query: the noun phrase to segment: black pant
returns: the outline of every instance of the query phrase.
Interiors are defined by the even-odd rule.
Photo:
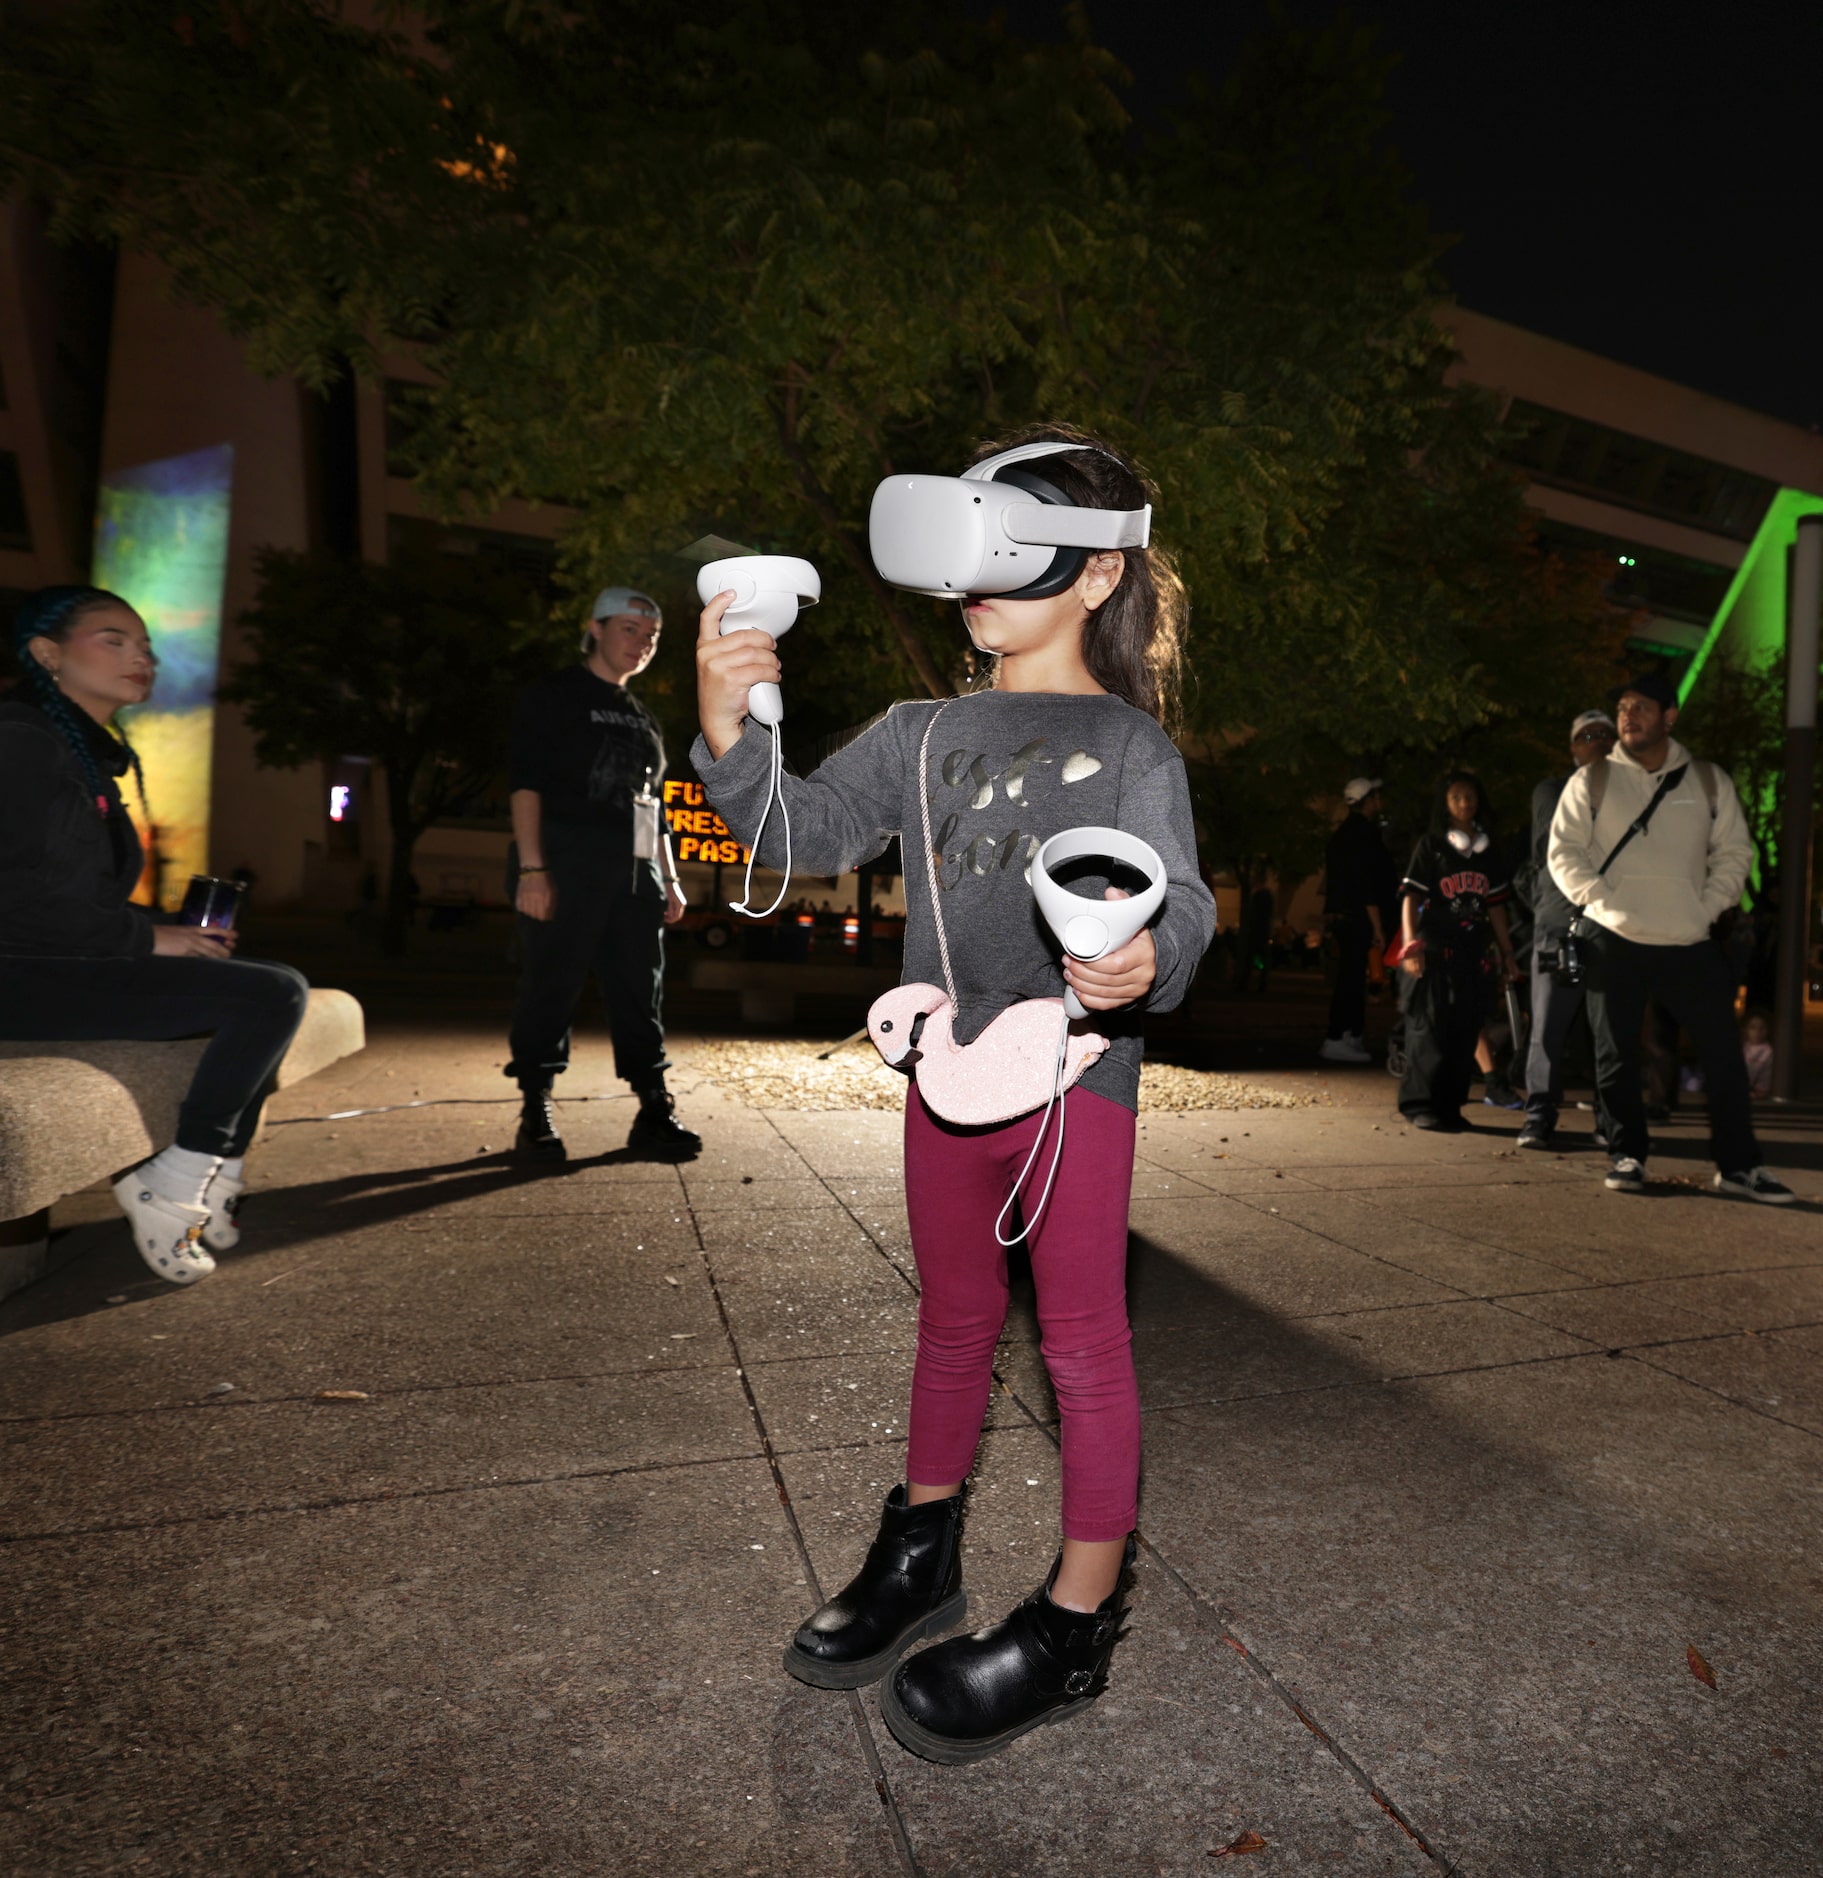
[[[1554,1131],[1563,1094],[1563,1057],[1575,1019],[1586,1003],[1583,986],[1561,984],[1537,965],[1535,949],[1531,978],[1531,1040],[1525,1068],[1527,1095],[1527,1121]]]
[[[666,1062],[662,1018],[663,954],[663,902],[612,879],[613,869],[589,869],[553,875],[557,917],[549,922],[518,917],[522,970],[510,1034],[511,1059],[505,1074],[523,1083],[546,1082],[569,1067],[571,1025],[587,979],[592,970],[612,1037],[617,1075],[642,1093],[662,1086]]]
[[[1338,965],[1329,1018],[1328,1038],[1338,1040],[1345,1036],[1360,1037],[1364,1031],[1366,1007],[1366,981],[1373,940],[1371,923],[1364,917],[1339,917],[1330,924],[1338,949]]]
[[[1650,1147],[1642,1091],[1642,1031],[1649,1002],[1656,999],[1691,1036],[1704,1073],[1715,1161],[1722,1172],[1737,1173],[1759,1166],[1761,1157],[1751,1120],[1751,1097],[1741,1042],[1733,1016],[1733,987],[1722,951],[1709,939],[1687,946],[1645,945],[1629,941],[1591,922],[1583,945],[1586,991],[1595,1038],[1598,1088],[1613,1155],[1646,1161]]]
[[[12,1041],[159,1041],[211,1034],[180,1109],[175,1144],[188,1150],[224,1157],[240,1156],[251,1142],[274,1077],[305,1013],[309,987],[302,974],[283,964],[245,960],[152,956],[120,959],[0,958],[0,1037]]]
[[[1447,1119],[1460,1116],[1474,1071],[1476,1047],[1491,998],[1492,981],[1479,955],[1463,951],[1431,950],[1422,979],[1405,979],[1404,1034],[1407,1067],[1400,1086],[1399,1107],[1406,1116],[1428,1111]]]

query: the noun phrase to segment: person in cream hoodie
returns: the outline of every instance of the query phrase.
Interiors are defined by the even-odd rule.
[[[1752,1123],[1748,1080],[1733,1013],[1733,988],[1721,949],[1709,936],[1716,918],[1737,905],[1752,862],[1752,840],[1728,774],[1697,759],[1672,736],[1678,717],[1675,689],[1666,678],[1650,675],[1629,681],[1614,692],[1619,743],[1607,759],[1579,769],[1566,785],[1551,826],[1547,860],[1552,878],[1578,913],[1576,928],[1596,1049],[1597,1080],[1613,1165],[1605,1183],[1614,1192],[1642,1192],[1649,1148],[1642,1090],[1641,1032],[1649,1002],[1661,1002],[1691,1036],[1706,1077],[1717,1190],[1761,1202],[1789,1204],[1793,1193],[1764,1171]]]

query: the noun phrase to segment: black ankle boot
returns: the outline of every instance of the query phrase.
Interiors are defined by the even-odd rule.
[[[1070,1719],[1104,1690],[1110,1658],[1126,1611],[1122,1599],[1137,1549],[1129,1538],[1117,1587],[1092,1614],[1055,1605],[1048,1594],[1059,1567],[1002,1622],[975,1633],[947,1640],[902,1662],[882,1690],[882,1712],[891,1732],[902,1745],[927,1760],[955,1766],[986,1758],[1033,1728]]]
[[[522,1111],[515,1142],[515,1152],[520,1158],[545,1163],[559,1163],[567,1160],[567,1150],[557,1129],[552,1108],[551,1083],[521,1082]]]
[[[902,1484],[887,1497],[878,1532],[858,1575],[799,1629],[784,1655],[784,1668],[798,1680],[823,1688],[856,1688],[878,1681],[911,1643],[964,1617],[967,1600],[961,1586],[959,1539],[962,1520],[962,1495],[910,1507]]]
[[[640,1093],[640,1109],[629,1134],[628,1147],[667,1158],[682,1159],[692,1158],[701,1151],[701,1137],[677,1121],[674,1114],[675,1100],[661,1084]]]

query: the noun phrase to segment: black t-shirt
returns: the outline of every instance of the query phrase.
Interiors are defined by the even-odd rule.
[[[579,843],[599,852],[630,855],[632,844],[632,799],[650,774],[655,790],[665,769],[665,751],[657,722],[630,692],[579,665],[531,684],[520,696],[513,720],[509,765],[509,788],[539,793],[544,831],[561,845]]]
[[[1325,867],[1325,905],[1330,918],[1353,918],[1365,923],[1370,906],[1389,911],[1396,899],[1396,869],[1376,825],[1353,808],[1328,839]]]
[[[1498,851],[1491,843],[1479,854],[1460,852],[1444,835],[1426,834],[1416,845],[1402,885],[1403,895],[1424,901],[1419,926],[1426,937],[1442,943],[1486,945],[1489,908],[1506,903],[1510,892]]]

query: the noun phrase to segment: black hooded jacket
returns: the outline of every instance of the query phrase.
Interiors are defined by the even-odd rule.
[[[115,779],[127,769],[126,752],[98,725],[89,736],[103,780],[102,814],[75,753],[52,719],[32,705],[15,699],[0,702],[0,957],[135,957],[152,953],[154,925],[149,912],[129,903],[143,868],[143,849],[124,808]]]

